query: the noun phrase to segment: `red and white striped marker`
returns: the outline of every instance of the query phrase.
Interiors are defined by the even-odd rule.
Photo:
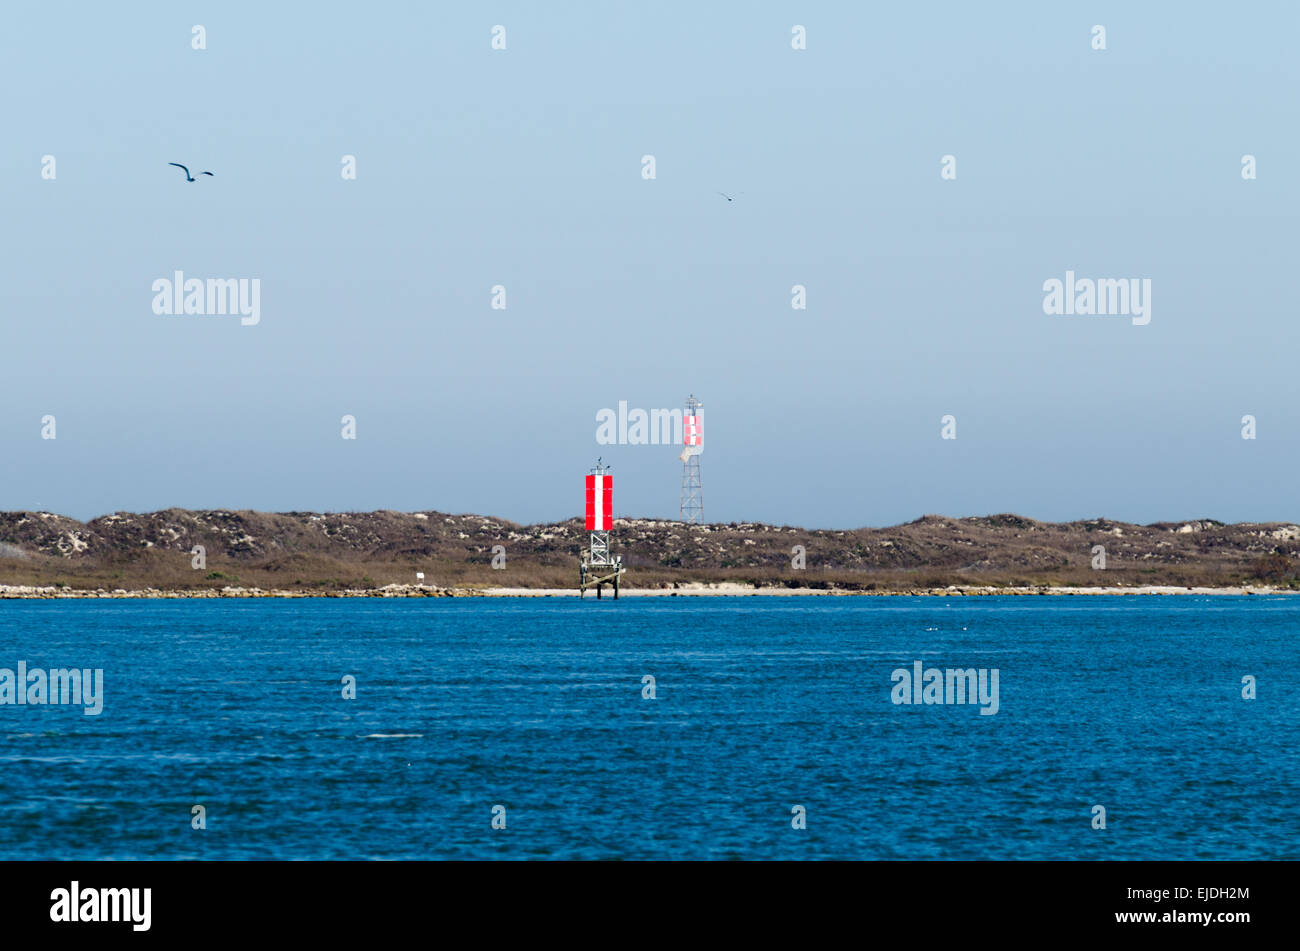
[[[697,415],[683,416],[684,445],[689,446],[702,446],[702,424],[701,417]]]
[[[612,476],[588,474],[586,478],[586,494],[585,527],[587,531],[612,531]]]

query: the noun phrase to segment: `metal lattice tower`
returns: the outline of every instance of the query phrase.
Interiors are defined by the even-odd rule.
[[[684,449],[680,457],[683,462],[680,514],[681,520],[688,523],[703,523],[703,498],[700,456],[702,449],[702,427],[699,412],[703,404],[691,395],[687,400],[683,421]]]

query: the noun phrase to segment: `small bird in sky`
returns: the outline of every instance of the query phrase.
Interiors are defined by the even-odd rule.
[[[734,201],[733,197],[719,191],[716,193],[725,198],[729,202]]]
[[[185,172],[187,181],[192,182],[197,181],[194,177],[190,175],[189,169],[185,166],[178,163],[167,163],[180,168]],[[215,178],[214,174],[209,171],[204,171],[199,174],[202,175],[207,175]]]

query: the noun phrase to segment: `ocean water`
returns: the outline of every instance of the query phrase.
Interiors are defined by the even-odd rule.
[[[832,598],[418,599],[414,600],[0,601],[0,668],[103,668],[103,713],[86,717],[81,707],[0,705],[0,858],[7,859],[464,859],[597,858],[644,859],[1300,859],[1300,597],[1171,597]],[[998,669],[998,712],[981,716],[979,704],[894,704],[892,671],[924,667]],[[1257,677],[1258,699],[1241,698],[1245,675]],[[195,804],[206,807],[206,830],[190,827]],[[356,699],[342,699],[344,675],[356,677]],[[1092,828],[1095,805],[1106,809],[1106,829]],[[807,828],[793,829],[794,806],[803,806]],[[504,806],[505,829],[493,829],[493,807]],[[655,699],[642,697],[645,675],[655,677]]]

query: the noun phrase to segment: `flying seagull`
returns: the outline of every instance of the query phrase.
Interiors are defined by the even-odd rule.
[[[189,169],[185,166],[178,163],[171,162],[167,164],[181,168],[185,173],[188,182],[193,182],[197,180],[190,175]],[[209,171],[204,171],[199,174],[214,177],[214,174]]]

